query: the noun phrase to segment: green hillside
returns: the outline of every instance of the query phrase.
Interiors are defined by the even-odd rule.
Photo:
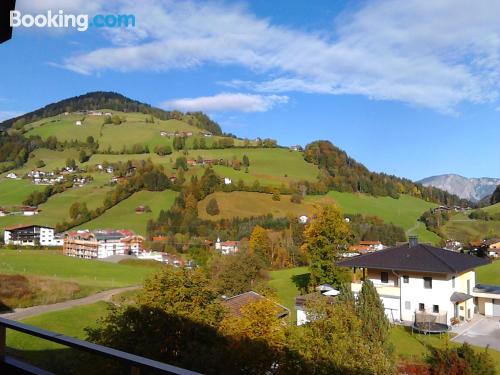
[[[452,238],[463,242],[467,242],[471,240],[481,240],[487,237],[496,237],[500,236],[500,221],[471,220],[466,214],[457,214],[452,217],[452,219],[441,228],[448,238]]]
[[[385,222],[390,222],[405,229],[408,235],[418,235],[420,240],[426,242],[437,243],[441,240],[435,233],[428,231],[422,223],[418,222],[419,217],[425,212],[436,205],[414,197],[402,195],[399,199],[395,199],[388,197],[375,197],[362,194],[345,193],[330,191],[327,196],[331,197],[343,210],[347,214],[360,214],[381,217]]]
[[[136,193],[118,204],[107,211],[99,217],[78,227],[80,229],[130,229],[139,234],[146,235],[146,227],[148,220],[157,218],[160,210],[168,210],[172,205],[178,193],[168,190],[161,192],[157,192],[143,191]],[[138,215],[134,210],[141,205],[151,207],[151,212],[145,212]]]
[[[482,210],[488,212],[490,214],[500,213],[500,203],[497,203],[497,204],[489,206],[482,208]]]

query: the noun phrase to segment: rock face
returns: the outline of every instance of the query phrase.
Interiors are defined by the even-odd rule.
[[[454,174],[445,174],[426,178],[419,181],[418,182],[425,186],[432,186],[447,191],[460,197],[472,201],[477,202],[486,197],[492,194],[495,189],[500,183],[500,179],[483,177],[484,178],[468,178]]]

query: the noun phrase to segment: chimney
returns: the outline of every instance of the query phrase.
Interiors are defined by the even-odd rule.
[[[409,246],[410,248],[418,245],[418,236],[414,235],[413,236],[409,236]]]

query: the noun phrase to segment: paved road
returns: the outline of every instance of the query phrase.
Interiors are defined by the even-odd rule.
[[[20,320],[29,317],[49,312],[61,310],[73,307],[95,303],[101,301],[109,301],[115,295],[124,292],[139,289],[139,286],[130,286],[132,287],[127,287],[108,290],[92,295],[83,298],[46,305],[41,305],[25,308],[18,308],[13,310],[15,311],[8,313],[0,314],[0,317],[16,320]]]
[[[500,322],[498,317],[489,317],[479,316],[479,319],[475,317],[473,321],[463,326],[463,329],[454,330],[457,334],[457,336],[453,337],[451,341],[462,343],[467,342],[472,345],[483,347],[488,346],[496,350],[500,350]]]

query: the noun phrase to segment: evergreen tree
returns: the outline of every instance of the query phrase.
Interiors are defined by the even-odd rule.
[[[216,199],[215,198],[211,198],[208,203],[206,209],[206,211],[209,215],[213,216],[218,215],[220,212],[218,204]]]
[[[490,199],[491,206],[492,205],[499,203],[500,203],[500,184],[495,190],[492,195]]]

